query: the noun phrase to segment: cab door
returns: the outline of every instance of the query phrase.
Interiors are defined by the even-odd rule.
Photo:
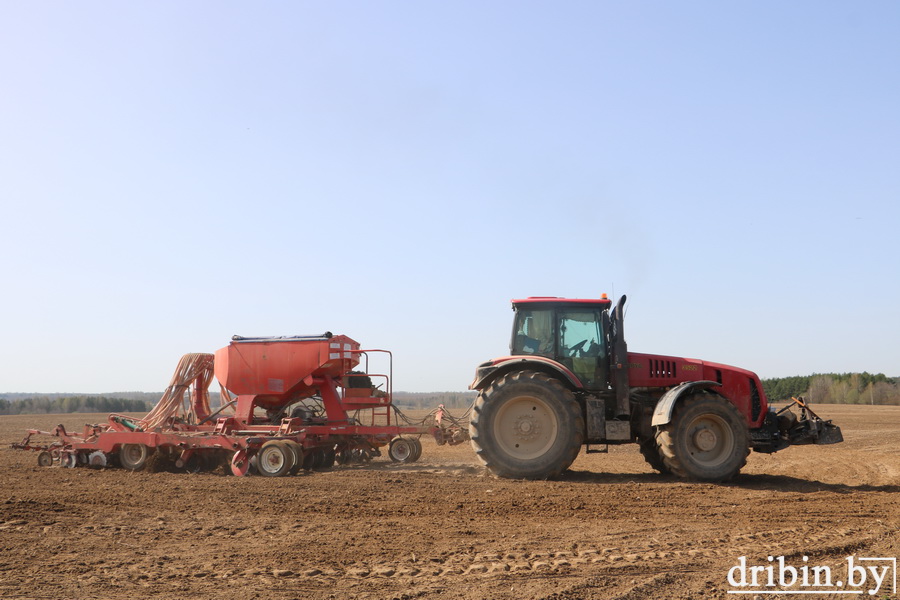
[[[587,389],[604,390],[609,388],[608,373],[608,353],[602,317],[602,310],[581,308],[567,308],[557,310],[558,360],[572,371]]]

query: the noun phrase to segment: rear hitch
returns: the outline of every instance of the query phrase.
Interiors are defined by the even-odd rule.
[[[823,420],[811,409],[802,397],[796,398],[792,397],[792,402],[777,412],[779,429],[788,439],[791,445],[816,444],[825,445],[843,442],[843,437],[840,427],[834,424],[829,420]],[[800,407],[800,414],[799,418],[789,409],[796,405]]]

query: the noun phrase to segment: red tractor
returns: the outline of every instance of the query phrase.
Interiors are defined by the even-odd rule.
[[[831,444],[843,441],[840,428],[820,418],[800,399],[777,411],[770,407],[757,374],[743,369],[695,359],[628,352],[623,333],[624,295],[614,307],[605,294],[599,299],[572,299],[537,297],[511,301],[515,316],[509,355],[480,364],[470,388],[480,391],[470,424],[471,441],[477,454],[490,470],[501,477],[535,479],[557,477],[571,465],[583,446],[638,443],[643,457],[656,471],[703,481],[725,481],[735,476],[744,465],[750,449],[768,454],[795,444]],[[795,405],[800,407],[799,416],[789,410]]]

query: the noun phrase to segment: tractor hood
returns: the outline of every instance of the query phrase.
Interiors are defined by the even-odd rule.
[[[742,414],[749,415],[748,423],[752,426],[759,426],[764,418],[768,403],[757,375],[749,370],[723,364],[688,358],[628,352],[629,385],[633,388],[667,388],[691,381],[706,381],[718,383],[717,392],[735,404]]]
[[[751,371],[737,367],[703,360],[680,357],[629,352],[628,357],[629,381],[631,387],[662,387],[673,386],[686,381],[708,380],[723,383],[725,379],[738,378],[758,381],[757,375]]]

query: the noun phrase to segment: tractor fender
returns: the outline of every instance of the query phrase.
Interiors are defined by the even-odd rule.
[[[490,361],[479,366],[475,379],[468,387],[472,390],[482,390],[489,386],[492,382],[501,376],[512,371],[532,370],[546,373],[557,378],[572,389],[582,389],[583,385],[575,374],[565,366],[551,359],[538,356],[525,357],[519,356],[510,356]]]
[[[712,387],[722,385],[714,381],[702,380],[698,381],[690,381],[679,384],[665,393],[657,403],[653,413],[651,424],[653,426],[662,426],[670,422],[675,405],[680,398],[689,396],[696,389],[708,389]]]

